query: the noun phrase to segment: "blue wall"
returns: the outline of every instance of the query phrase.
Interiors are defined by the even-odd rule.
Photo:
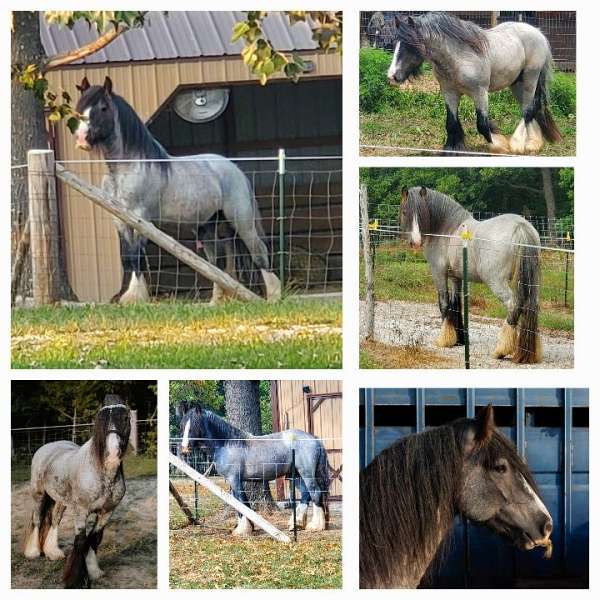
[[[588,389],[572,389],[361,389],[360,459],[362,468],[379,453],[399,438],[462,416],[473,417],[479,407],[492,403],[496,410],[496,421],[504,433],[514,441],[519,451],[526,459],[539,485],[543,499],[554,519],[554,551],[551,560],[543,560],[541,550],[522,552],[508,545],[486,529],[458,519],[454,528],[451,552],[440,572],[432,581],[433,587],[481,587],[542,586],[545,579],[560,587],[557,579],[570,580],[569,585],[587,585],[589,566],[589,528],[588,507],[589,464]]]

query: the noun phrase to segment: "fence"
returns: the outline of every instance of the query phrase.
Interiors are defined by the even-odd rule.
[[[516,445],[518,451],[526,459],[542,493],[542,498],[554,519],[553,541],[554,552],[551,560],[542,560],[539,554],[522,552],[511,547],[483,528],[462,520],[456,520],[448,556],[443,569],[433,575],[432,587],[587,587],[589,551],[589,394],[586,389],[360,389],[360,463],[363,468],[379,453],[399,438],[463,417],[473,417],[479,407],[493,403],[497,425]],[[567,585],[557,585],[558,578],[564,580]]]
[[[30,463],[34,453],[43,445],[52,442],[66,440],[81,445],[88,441],[93,435],[94,423],[75,423],[67,425],[50,425],[14,428],[11,429],[11,455],[13,463]],[[157,448],[157,418],[137,419],[137,410],[131,410],[131,432],[129,442],[132,452],[139,455],[156,456]]]
[[[397,226],[376,220],[365,227],[364,220],[370,211],[361,199],[361,217],[362,269],[360,319],[362,345],[374,342],[382,344],[386,359],[396,361],[388,367],[478,367],[482,368],[515,367],[514,363],[492,358],[506,309],[488,287],[481,283],[470,284],[463,274],[461,293],[465,340],[464,346],[440,349],[435,346],[442,322],[437,304],[437,294],[429,265],[424,256],[411,251],[406,234]],[[573,364],[574,270],[574,251],[570,248],[546,246],[543,242],[541,248],[538,320],[541,329],[544,358],[538,366],[546,368],[570,368]],[[473,239],[479,241],[478,256],[502,250],[507,242]],[[455,239],[456,244],[463,246],[461,263],[464,271],[470,258],[472,241],[466,241],[457,236],[443,236]],[[516,244],[514,253],[520,257],[537,250]],[[573,247],[573,237],[561,237],[560,245]],[[558,240],[554,235],[544,243]],[[526,284],[516,280],[517,287]],[[366,189],[361,196],[366,198]]]
[[[336,292],[340,291],[342,276],[342,218],[341,157],[287,157],[283,150],[276,157],[232,159],[246,174],[258,204],[264,239],[268,246],[271,267],[279,275],[288,291],[297,293]],[[29,220],[30,227],[50,238],[32,248],[33,263],[41,262],[40,271],[59,272],[61,255],[66,255],[66,269],[76,294],[83,299],[93,299],[96,294],[107,300],[119,290],[121,269],[116,231],[107,212],[83,209],[81,201],[58,202],[56,196],[71,196],[75,179],[95,194],[98,190],[89,185],[100,186],[107,169],[103,160],[58,162],[55,167],[59,180],[58,191],[49,198],[38,198],[41,189],[45,196],[54,173],[52,164],[46,165],[44,174],[29,171],[29,207],[35,209]],[[242,242],[220,213],[207,223],[197,215],[190,219],[159,214],[150,216],[153,224],[194,255],[213,253],[219,270],[234,268],[238,279],[252,292],[261,293],[262,278]],[[172,253],[172,247],[150,240],[146,248],[144,265],[151,293],[156,296],[206,298],[210,296],[214,279]],[[17,261],[19,241],[13,243],[14,265]],[[28,243],[29,237],[21,231],[12,233]],[[13,267],[13,282],[22,271]],[[48,215],[54,225],[48,229]],[[133,170],[140,161],[131,161]],[[32,186],[30,180],[42,179]],[[227,256],[233,257],[227,264]]]
[[[217,473],[214,458],[214,442],[220,440],[200,438],[188,438],[193,445],[188,454],[181,453],[181,437],[172,437],[169,442],[171,456],[177,458],[194,472],[220,488],[222,495],[215,489],[207,491],[201,480],[180,466],[176,460],[170,460],[169,472],[171,495],[170,520],[172,529],[189,524],[202,526],[206,533],[210,534],[230,532],[234,522],[227,523],[223,521],[235,518],[235,511],[230,509],[231,503],[222,496],[230,493],[229,485],[222,476]],[[287,531],[290,519],[295,517],[300,498],[298,479],[291,475],[296,472],[294,455],[292,461],[292,469],[289,475],[283,475],[275,481],[264,481],[265,488],[273,499],[277,497],[277,482],[284,479],[289,496],[285,501],[276,503],[277,511],[268,506],[263,493],[257,493],[249,496],[248,503],[251,509],[256,512],[262,512],[266,507],[269,522],[280,529]],[[341,523],[339,504],[330,502],[330,520]],[[265,462],[260,465],[246,464],[246,468],[259,472],[266,467],[271,471],[275,463]],[[281,464],[281,473],[287,473],[290,463]],[[293,527],[293,537],[297,540],[297,528]],[[236,442],[228,438],[221,441]],[[297,440],[295,444],[301,444],[303,440]],[[230,505],[223,507],[223,501]],[[320,491],[329,493],[329,489]]]
[[[525,22],[541,29],[550,42],[555,63],[558,69],[565,71],[576,71],[576,11],[474,11],[468,12],[458,11],[454,13],[460,18],[473,22],[483,28],[489,28],[501,23],[509,21]],[[391,49],[395,41],[394,34],[393,19],[395,15],[406,15],[417,16],[422,14],[426,11],[383,11],[381,12],[361,12],[360,21],[360,34],[361,46],[377,47]]]

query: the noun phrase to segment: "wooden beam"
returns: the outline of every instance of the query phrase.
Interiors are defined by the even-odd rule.
[[[155,225],[136,215],[121,204],[117,202],[101,189],[85,181],[76,175],[65,169],[62,165],[56,164],[56,174],[59,179],[94,202],[153,242],[202,275],[217,284],[232,297],[249,301],[264,300],[262,298],[244,286],[229,275],[199,256],[159,229]]]
[[[374,294],[374,285],[373,266],[371,251],[370,240],[368,206],[368,194],[366,184],[361,184],[359,195],[360,211],[362,231],[363,260],[364,266],[366,289],[365,301],[366,321],[366,340],[372,340],[374,333],[374,313],[375,309]]]
[[[169,479],[169,489],[171,494],[172,494],[180,508],[187,518],[191,525],[197,525],[198,523],[196,519],[192,513],[189,507],[185,502],[181,496],[173,483]]]
[[[237,511],[245,516],[269,535],[278,541],[285,543],[291,543],[290,538],[271,524],[257,513],[238,500],[232,495],[226,492],[219,486],[206,477],[199,473],[179,458],[173,454],[169,452],[169,462],[199,484],[206,488],[224,502],[231,506]]]

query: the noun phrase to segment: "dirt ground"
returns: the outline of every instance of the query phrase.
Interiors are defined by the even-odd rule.
[[[375,313],[375,342],[389,346],[391,351],[395,348],[403,348],[407,353],[409,349],[425,350],[422,360],[418,366],[399,364],[395,368],[464,368],[464,346],[440,349],[434,343],[440,331],[441,323],[437,306],[428,304],[399,301],[376,302]],[[491,357],[503,321],[500,319],[471,315],[469,323],[471,368],[574,368],[574,341],[572,333],[546,330],[542,330],[543,361],[535,365],[518,365],[507,359],[498,360]],[[364,339],[364,302],[361,302],[361,340]]]
[[[93,584],[93,588],[110,588],[114,589],[133,588],[156,588],[157,581],[156,524],[156,478],[146,477],[127,480],[127,493],[114,513],[111,521],[105,530],[98,555],[99,565],[106,574]],[[33,560],[26,559],[22,552],[24,532],[31,507],[28,482],[12,485],[11,577],[13,589],[62,588],[61,578],[64,560],[52,562],[43,557]],[[66,554],[71,550],[73,539],[73,523],[71,513],[67,509],[59,530],[59,544]]]

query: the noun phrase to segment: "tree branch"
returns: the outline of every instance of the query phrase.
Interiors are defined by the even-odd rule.
[[[127,27],[121,24],[109,30],[93,41],[81,47],[65,53],[48,58],[41,66],[41,72],[45,73],[49,71],[82,59],[97,52],[105,47],[125,31]]]

